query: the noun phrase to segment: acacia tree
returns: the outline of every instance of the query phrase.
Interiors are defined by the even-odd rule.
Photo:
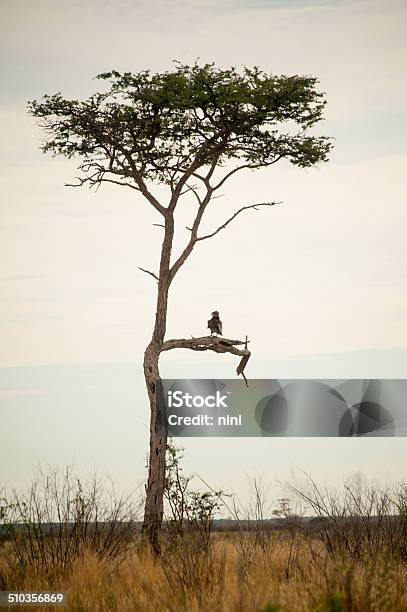
[[[98,186],[109,183],[139,192],[160,217],[163,236],[158,271],[141,269],[157,281],[157,299],[153,334],[144,354],[144,372],[151,410],[149,468],[144,526],[154,550],[158,550],[158,534],[162,519],[165,472],[166,433],[162,428],[158,397],[160,386],[159,359],[161,352],[176,348],[234,353],[243,357],[237,373],[242,373],[249,354],[246,348],[237,348],[243,342],[209,337],[172,340],[165,340],[169,288],[174,278],[197,244],[215,236],[242,212],[276,204],[268,202],[243,206],[209,233],[200,233],[201,222],[208,206],[228,179],[238,172],[268,167],[283,159],[304,168],[326,160],[331,145],[330,138],[309,134],[308,129],[321,120],[325,102],[324,94],[316,90],[317,79],[310,76],[270,76],[256,67],[221,70],[213,64],[187,66],[175,61],[174,70],[156,74],[147,70],[136,73],[107,72],[96,77],[111,84],[107,90],[82,101],[65,99],[60,93],[29,102],[29,112],[39,120],[45,134],[42,151],[69,157],[79,157],[80,175],[72,186]],[[190,196],[196,203],[189,237],[182,252],[173,256],[174,214],[181,201]],[[165,185],[169,194],[165,200],[154,196],[154,184]]]

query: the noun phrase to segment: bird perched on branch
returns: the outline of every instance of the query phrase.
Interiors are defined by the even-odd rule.
[[[222,323],[219,317],[219,311],[215,311],[210,314],[212,314],[212,318],[208,321],[208,327],[211,331],[211,335],[215,334],[222,335]]]

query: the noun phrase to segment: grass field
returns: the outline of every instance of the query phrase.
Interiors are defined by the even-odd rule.
[[[76,612],[111,611],[220,611],[299,611],[337,612],[346,610],[403,612],[407,611],[407,565],[401,561],[384,556],[368,554],[357,560],[343,554],[329,555],[319,541],[288,532],[270,533],[260,541],[251,533],[212,535],[206,549],[199,549],[193,541],[185,541],[183,545],[164,547],[161,557],[157,559],[135,543],[124,556],[109,561],[100,559],[96,553],[86,549],[82,550],[73,562],[64,568],[52,567],[45,571],[33,571],[31,567],[12,563],[12,555],[1,554],[0,569],[3,589],[28,591],[61,590],[68,593],[68,609]]]
[[[231,496],[211,489],[201,491],[191,490],[191,477],[183,475],[178,451],[169,446],[166,476],[166,518],[160,536],[160,553],[154,556],[140,532],[141,498],[108,494],[96,479],[84,484],[70,472],[40,474],[26,491],[0,491],[0,591],[62,591],[67,593],[67,610],[75,612],[182,611],[253,612],[407,612],[407,486],[405,482],[383,486],[370,484],[359,477],[348,479],[339,491],[318,487],[310,478],[301,490],[291,487],[291,492],[308,508],[308,517],[294,512],[289,498],[281,498],[277,509],[270,513],[280,519],[271,522],[264,489],[258,481],[252,481],[252,505],[242,511],[237,508]],[[231,518],[221,524],[213,518],[227,510]],[[234,531],[215,531],[226,526]]]

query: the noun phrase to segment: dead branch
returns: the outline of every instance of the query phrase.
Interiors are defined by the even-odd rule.
[[[245,341],[228,339],[215,336],[204,336],[204,337],[185,339],[171,339],[163,342],[161,351],[165,351],[180,348],[184,348],[196,351],[203,351],[210,350],[219,353],[230,353],[236,355],[243,357],[242,358],[235,372],[243,377],[247,386],[249,386],[245,375],[244,370],[251,355],[250,351],[247,348],[247,336]],[[244,349],[236,348],[243,345]]]
[[[228,224],[232,222],[241,212],[251,209],[258,210],[258,207],[271,206],[283,203],[281,202],[276,202],[272,201],[274,202],[261,203],[245,206],[236,211],[227,221],[220,226],[213,232],[209,234],[202,236],[196,238],[196,241],[199,241],[211,238],[221,231],[222,229],[226,228]]]
[[[84,183],[86,183],[86,179],[79,177],[74,177],[77,181],[78,179],[78,183],[74,184],[75,183],[64,183],[64,186],[67,187],[79,187],[83,186]]]
[[[251,353],[246,349],[244,352],[247,354],[243,355],[241,360],[236,370],[237,375],[242,375],[245,381],[247,387],[249,387],[247,379],[245,375],[244,370],[250,357]],[[247,346],[247,339],[245,345]]]
[[[162,347],[162,351],[171,350],[177,348],[187,348],[192,350],[201,347],[205,350],[212,350],[216,352],[234,352],[229,349],[233,349],[236,346],[245,345],[245,341],[228,339],[217,336],[205,336],[203,337],[192,337],[189,339],[170,339],[163,342]],[[239,355],[242,351],[235,353]],[[239,348],[234,350],[239,351]]]
[[[147,274],[151,276],[158,282],[159,280],[158,276],[153,272],[148,270],[141,267],[138,267],[138,269],[139,269]]]

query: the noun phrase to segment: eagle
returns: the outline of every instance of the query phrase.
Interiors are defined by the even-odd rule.
[[[215,311],[210,314],[212,314],[212,318],[208,321],[208,327],[211,331],[211,335],[215,334],[222,335],[222,323],[219,317],[219,311]]]

